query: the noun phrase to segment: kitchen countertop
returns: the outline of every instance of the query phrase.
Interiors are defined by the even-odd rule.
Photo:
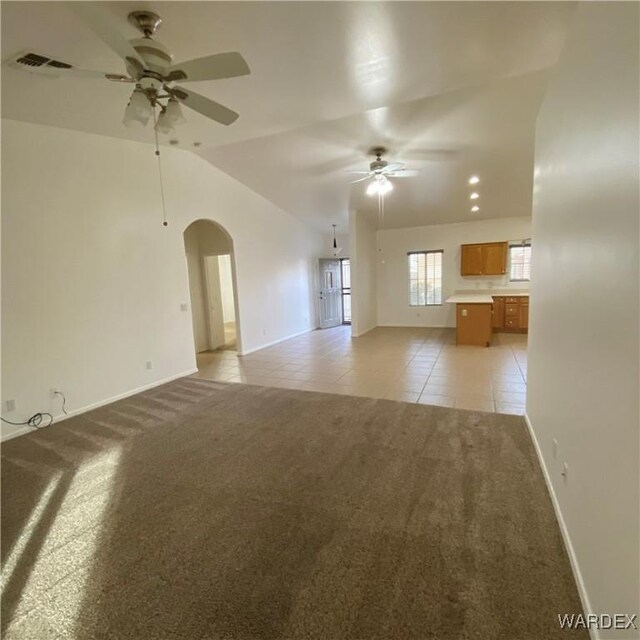
[[[479,289],[477,290],[456,290],[453,295],[484,295],[504,297],[529,297],[529,291],[516,290],[492,289],[486,290]]]
[[[488,294],[455,294],[446,299],[445,303],[458,304],[492,304],[493,300],[492,296]]]

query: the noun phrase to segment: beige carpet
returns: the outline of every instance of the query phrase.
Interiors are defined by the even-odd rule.
[[[189,378],[169,384],[8,442],[3,446],[2,485],[3,630],[5,639],[155,640],[338,639],[408,639],[548,640],[587,636],[585,632],[559,631],[557,613],[580,612],[579,601],[551,504],[522,418],[386,401],[244,385],[231,385]]]

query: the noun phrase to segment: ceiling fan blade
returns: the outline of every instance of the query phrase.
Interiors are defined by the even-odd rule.
[[[363,175],[370,175],[371,173],[370,171],[356,170],[346,170],[345,172],[347,173]]]
[[[145,62],[135,50],[131,44],[119,31],[116,23],[108,13],[95,5],[93,2],[69,2],[70,8],[85,22],[98,37],[121,57],[127,64],[128,69],[132,68],[141,72],[146,66]]]
[[[361,182],[369,179],[368,175],[349,182],[349,184],[352,184]]]
[[[239,116],[239,114],[221,104],[192,91],[179,87],[165,87],[171,94],[188,107],[198,112],[207,117],[227,126],[236,121]]]
[[[417,170],[407,169],[402,170],[389,172],[385,172],[385,175],[389,177],[399,178],[408,177],[413,177],[418,176],[420,172]]]
[[[404,158],[423,161],[444,161],[454,159],[459,153],[459,151],[455,149],[415,149],[411,150],[405,149],[402,153]]]
[[[171,67],[168,74],[165,78],[166,81],[180,81],[184,82],[214,80],[241,76],[250,74],[250,70],[243,56],[237,52],[227,52],[203,57],[176,64]]]
[[[391,163],[384,167],[381,172],[385,174],[387,174],[404,169],[405,165],[404,163],[400,163],[396,162],[397,163]]]

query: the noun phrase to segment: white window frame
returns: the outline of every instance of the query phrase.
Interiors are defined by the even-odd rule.
[[[531,268],[531,241],[523,241],[521,242],[511,242],[508,247],[509,251],[509,282],[530,282]],[[529,278],[516,278],[512,277],[512,268],[513,264],[512,259],[512,249],[517,248],[526,248],[529,247]]]
[[[443,250],[409,251],[407,255],[408,279],[408,294],[410,307],[420,307],[443,306]],[[418,256],[425,255],[424,273],[422,279],[418,273],[418,280],[424,280],[424,303],[418,302],[419,292],[416,295],[416,300],[412,300],[412,283],[415,279],[412,276],[412,256]],[[438,284],[435,273],[437,265],[434,263],[433,268],[434,272],[432,276],[429,275],[428,255],[439,256],[440,265],[439,292],[439,297],[437,296],[438,288],[436,285]],[[430,296],[429,280],[433,281],[431,287],[432,296]]]

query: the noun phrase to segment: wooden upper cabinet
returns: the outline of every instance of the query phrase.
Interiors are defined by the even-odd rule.
[[[508,246],[507,242],[502,242],[498,243],[482,244],[483,264],[483,275],[502,275],[506,273],[507,259],[507,254]]]
[[[484,275],[502,275],[506,274],[508,242],[496,242],[494,243],[486,243],[461,245],[461,275],[465,276]]]
[[[481,245],[462,245],[461,250],[461,275],[482,275],[482,249]]]

